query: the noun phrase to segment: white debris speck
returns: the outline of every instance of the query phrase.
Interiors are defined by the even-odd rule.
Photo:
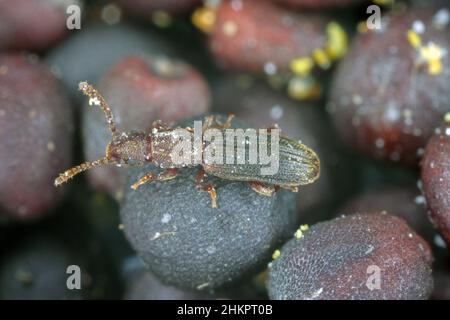
[[[229,37],[233,37],[237,32],[237,24],[233,21],[227,21],[223,24],[222,29],[222,30],[225,35]]]
[[[165,213],[162,218],[161,221],[161,223],[165,224],[169,222],[170,222],[170,221],[172,217],[170,214],[166,213]]]
[[[387,108],[383,116],[386,121],[390,122],[394,122],[398,120],[400,116],[400,113],[397,106],[395,104],[391,103],[390,103]]]
[[[376,139],[375,143],[376,147],[380,149],[384,147],[385,146],[385,142],[384,139],[380,138]]]
[[[412,28],[415,32],[419,34],[423,34],[424,33],[426,28],[424,23],[422,21],[418,20],[417,20],[413,22]]]
[[[421,205],[426,203],[425,197],[421,195],[417,196],[414,200],[417,205]]]
[[[276,74],[277,70],[277,66],[272,62],[268,62],[264,64],[264,72],[269,75],[273,75]]]
[[[320,296],[323,291],[323,288],[321,288],[313,292],[312,297],[311,295],[311,299],[314,299]]]
[[[55,144],[51,141],[50,140],[47,144],[47,150],[51,152],[53,152],[55,149]]]
[[[441,248],[447,248],[447,246],[445,242],[442,237],[438,234],[437,233],[434,237],[434,241],[435,245]]]
[[[113,4],[108,4],[102,8],[101,13],[101,19],[109,25],[113,25],[119,23],[121,19],[122,14],[121,10],[117,5]]]
[[[363,101],[361,96],[357,94],[355,94],[352,96],[352,100],[353,104],[357,105],[357,106],[361,105]]]
[[[156,232],[152,238],[151,240],[155,240],[158,239],[161,235],[161,233],[160,232]]]
[[[367,250],[365,252],[366,255],[371,253],[374,249],[374,246],[370,245],[369,245]]]
[[[201,290],[209,286],[211,284],[208,282],[201,284],[196,287],[197,290]]]
[[[413,238],[413,234],[411,233],[409,233],[408,236],[409,238]]]
[[[100,105],[100,102],[98,98],[96,97],[92,98],[90,98],[89,101],[89,105],[92,106],[93,104],[98,105]]]
[[[447,136],[450,136],[450,128],[446,128],[445,133]]]
[[[425,151],[425,149],[423,148],[418,148],[417,151],[417,156],[418,156],[420,157],[424,155]]]
[[[206,249],[207,253],[210,254],[214,254],[216,251],[216,247],[212,245],[210,247],[209,245]]]
[[[447,26],[450,21],[450,13],[449,9],[445,8],[442,8],[436,12],[433,18],[433,26],[437,29],[442,29]]]
[[[271,119],[276,120],[282,119],[284,112],[283,108],[279,105],[276,105],[271,108],[270,115]]]

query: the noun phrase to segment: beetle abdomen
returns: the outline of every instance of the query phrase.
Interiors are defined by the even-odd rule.
[[[277,185],[288,186],[298,186],[312,183],[319,177],[320,169],[320,162],[316,153],[306,146],[299,142],[282,136],[279,140],[278,149],[278,157],[271,158],[272,163],[262,163],[265,161],[260,161],[260,152],[264,153],[268,150],[271,150],[272,145],[271,140],[267,141],[258,141],[258,160],[256,164],[249,161],[248,148],[246,149],[245,163],[230,163],[226,161],[226,151],[223,152],[224,164],[210,163],[205,162],[204,167],[206,173],[225,179],[247,181],[255,181]],[[242,152],[242,148],[246,148],[246,145],[240,146],[236,144],[234,150],[236,155]],[[278,160],[278,165],[273,162]]]

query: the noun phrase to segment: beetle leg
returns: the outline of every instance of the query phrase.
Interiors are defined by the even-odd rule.
[[[280,185],[281,188],[289,190],[295,193],[297,193],[299,190],[298,186],[286,186]]]
[[[164,181],[174,179],[178,174],[178,170],[175,168],[170,168],[162,172],[157,176],[157,180],[160,181]]]
[[[206,116],[204,120],[203,127],[203,132],[208,129],[210,128],[227,129],[231,127],[231,123],[233,118],[234,118],[234,114],[229,114],[226,121],[223,123],[219,122],[216,115],[214,115]]]
[[[210,184],[209,184],[205,186],[204,185],[203,190],[208,192],[210,194],[211,200],[211,204],[212,208],[218,208],[217,199],[217,193],[215,188],[214,185]]]
[[[215,115],[205,116],[202,128],[202,132],[204,133],[207,129],[211,128],[213,124],[216,120],[215,121]]]
[[[256,192],[262,195],[271,197],[272,196],[279,190],[279,186],[278,185],[274,185],[266,184],[260,182],[254,181],[250,181],[252,182],[249,182],[250,187]]]
[[[225,123],[219,123],[221,122],[217,121],[217,117],[214,118],[215,123],[218,128],[221,129],[227,129],[231,127],[231,123],[233,118],[235,117],[234,114],[229,114]]]
[[[217,199],[217,193],[214,185],[210,184],[206,185],[203,185],[204,180],[205,176],[205,171],[203,167],[201,167],[198,172],[196,176],[196,186],[197,188],[207,192],[210,194],[211,200],[212,208],[218,208]]]
[[[173,168],[165,170],[157,175],[151,172],[148,173],[131,186],[131,188],[135,190],[145,183],[150,182],[155,180],[159,181],[163,181],[170,180],[176,177],[177,175],[177,169]]]

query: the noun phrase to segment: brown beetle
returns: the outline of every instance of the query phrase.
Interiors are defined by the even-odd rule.
[[[223,123],[219,122],[216,116],[206,116],[201,127],[200,153],[193,152],[188,158],[199,157],[198,161],[182,163],[174,160],[174,153],[180,142],[180,129],[188,134],[188,140],[195,140],[195,131],[192,127],[180,128],[174,128],[159,121],[155,121],[149,133],[139,131],[125,132],[119,132],[116,128],[113,115],[105,99],[91,86],[85,82],[80,82],[79,89],[90,98],[89,103],[100,106],[104,113],[113,138],[106,148],[105,157],[91,162],[85,162],[62,173],[55,180],[55,187],[63,184],[79,173],[97,166],[106,165],[143,165],[150,163],[166,170],[158,174],[150,172],[130,187],[136,189],[143,184],[155,180],[163,181],[176,178],[178,168],[201,165],[196,178],[197,187],[208,192],[211,197],[213,209],[217,207],[217,195],[215,187],[211,184],[202,184],[206,174],[229,180],[248,181],[253,190],[265,196],[272,196],[280,187],[296,192],[299,186],[314,182],[319,177],[320,169],[320,161],[316,154],[310,149],[301,143],[283,136],[274,135],[274,130],[279,130],[276,126],[259,132],[265,133],[267,139],[258,138],[258,151],[277,146],[277,170],[272,174],[260,174],[266,164],[258,163],[251,163],[244,154],[243,160],[238,157],[234,163],[209,161],[206,153],[208,146],[212,146],[211,141],[204,138],[206,132],[213,129],[217,133],[222,133],[226,135],[231,128],[232,115]],[[249,144],[247,140],[242,144],[237,143],[233,140],[232,148],[233,152],[242,151]],[[214,154],[218,149],[213,149]]]

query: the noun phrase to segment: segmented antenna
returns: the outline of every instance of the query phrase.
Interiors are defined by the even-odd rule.
[[[59,186],[64,183],[71,179],[76,175],[82,172],[97,166],[109,164],[112,163],[108,160],[109,159],[105,157],[95,161],[89,162],[85,162],[77,166],[73,167],[62,173],[56,178],[54,182],[55,186]]]
[[[85,95],[89,97],[89,103],[90,105],[94,104],[100,106],[104,113],[110,130],[113,138],[118,135],[118,131],[117,131],[113,115],[109,106],[106,101],[99,92],[86,82],[79,82],[79,88]]]

